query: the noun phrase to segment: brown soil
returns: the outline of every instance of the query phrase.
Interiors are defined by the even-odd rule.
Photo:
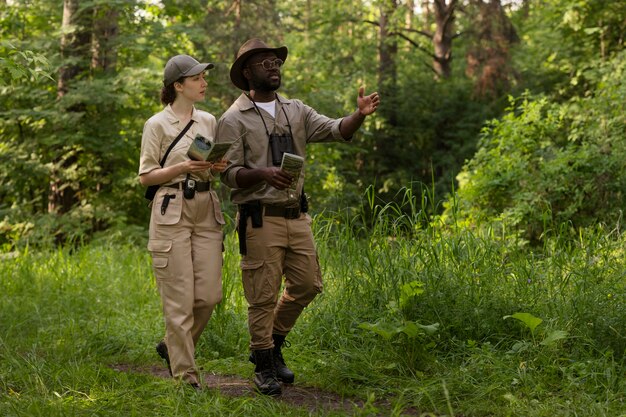
[[[313,387],[297,384],[283,384],[283,393],[275,399],[295,407],[307,409],[311,413],[321,413],[330,411],[352,413],[364,407],[364,401],[359,399],[345,397]],[[204,372],[204,390],[217,391],[222,395],[232,397],[251,397],[259,395],[254,389],[252,381],[233,375],[217,375]],[[116,371],[125,372],[147,373],[157,377],[166,379],[170,377],[167,369],[158,366],[146,367],[138,367],[130,365],[119,364],[112,366]],[[390,406],[388,402],[380,401],[373,404],[379,412],[377,415],[389,415]],[[421,414],[413,408],[403,410],[402,415],[411,416],[417,416]]]

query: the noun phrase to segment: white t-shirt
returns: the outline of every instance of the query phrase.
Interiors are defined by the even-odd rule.
[[[255,102],[258,107],[268,112],[271,116],[275,118],[276,100],[274,100],[270,102]]]

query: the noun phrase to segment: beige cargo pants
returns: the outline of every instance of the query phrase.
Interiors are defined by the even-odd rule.
[[[196,192],[194,199],[184,199],[182,190],[173,188],[161,187],[157,193],[153,202],[150,223],[148,248],[152,255],[153,269],[161,299],[166,330],[165,341],[168,348],[171,368],[173,376],[190,383],[200,383],[194,357],[195,347],[201,334],[209,320],[216,304],[220,302],[222,297],[221,275],[223,234],[222,229],[224,222],[218,198],[214,191]],[[162,205],[166,194],[171,196],[166,211],[162,215]]]
[[[267,349],[273,347],[272,334],[287,335],[304,309],[323,289],[321,273],[311,227],[311,216],[302,213],[298,219],[287,219],[280,217],[263,216],[263,227],[253,228],[249,217],[246,232],[247,255],[242,256],[241,264],[244,293],[249,305],[248,312],[249,331],[251,336],[250,349],[255,350]],[[279,298],[283,274],[285,278],[284,290]]]

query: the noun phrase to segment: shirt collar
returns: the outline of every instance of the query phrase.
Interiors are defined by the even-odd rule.
[[[173,110],[170,103],[164,108],[165,115],[167,119],[171,124],[175,124],[180,123],[180,120]],[[194,120],[194,122],[198,122],[198,117],[197,119],[198,112],[194,105],[192,109],[191,120]]]
[[[235,103],[239,110],[242,112],[254,109],[254,105],[245,93],[243,93],[238,98]],[[292,100],[286,98],[277,93],[276,96],[276,100],[280,105],[291,104]]]

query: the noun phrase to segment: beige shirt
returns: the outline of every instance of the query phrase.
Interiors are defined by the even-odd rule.
[[[269,139],[260,116],[251,100],[243,93],[223,115],[218,122],[216,138],[217,142],[238,140],[229,152],[228,168],[221,174],[221,180],[231,188],[231,201],[236,205],[258,200],[265,204],[293,206],[298,204],[300,196],[289,190],[278,190],[263,181],[247,189],[239,188],[236,179],[237,172],[244,167],[252,169],[272,166],[271,151],[269,145]],[[331,142],[344,141],[340,133],[339,128],[342,119],[332,119],[320,114],[299,100],[285,98],[277,94],[275,118],[263,109],[259,109],[269,133],[289,133],[289,123],[293,135],[294,153],[306,158],[306,144],[310,142]],[[303,172],[300,181],[305,181]]]
[[[176,115],[169,104],[160,112],[154,115],[145,123],[142,137],[139,170],[139,175],[151,172],[152,170],[160,168],[160,161],[170,145],[185,126]],[[191,117],[194,123],[171,151],[165,163],[165,167],[174,165],[188,160],[187,151],[197,133],[207,138],[213,140],[216,128],[216,119],[212,114],[194,108]],[[209,169],[205,172],[191,174],[192,178],[203,182],[210,181],[212,177]],[[185,180],[185,173],[170,180],[168,184],[176,183]]]

